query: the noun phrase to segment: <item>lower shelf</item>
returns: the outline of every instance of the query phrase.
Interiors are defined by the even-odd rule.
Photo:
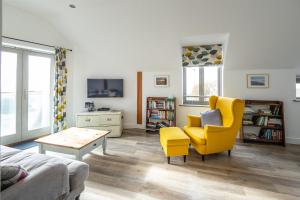
[[[286,145],[282,142],[284,141],[275,141],[261,138],[255,139],[244,138],[243,141],[246,143],[262,143],[271,144],[275,144],[284,146]]]

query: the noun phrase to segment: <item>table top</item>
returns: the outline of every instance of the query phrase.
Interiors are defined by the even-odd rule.
[[[72,127],[72,128],[67,129],[57,133],[37,139],[35,142],[43,144],[48,144],[56,146],[67,147],[75,149],[80,149],[101,138],[106,136],[106,135],[110,133],[110,131],[79,128]]]

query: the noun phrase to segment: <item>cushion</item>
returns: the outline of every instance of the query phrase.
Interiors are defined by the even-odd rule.
[[[161,142],[162,142],[168,146],[174,146],[187,145],[190,143],[190,139],[180,128],[176,127],[169,127],[167,128],[161,128],[160,131],[160,138]]]
[[[221,114],[219,109],[214,109],[216,110],[211,110],[201,113],[201,122],[202,122],[201,126],[204,127],[206,125],[211,125],[222,126],[222,121]]]
[[[28,175],[28,172],[23,168],[19,165],[2,165],[0,166],[1,170],[1,191],[7,188],[16,183],[24,178]]]
[[[185,125],[184,130],[188,136],[189,136],[192,143],[200,145],[204,145],[206,144],[206,140],[204,134],[204,129],[200,127],[190,127],[186,126]]]

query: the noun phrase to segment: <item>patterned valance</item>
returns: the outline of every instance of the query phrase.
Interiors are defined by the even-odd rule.
[[[182,62],[182,66],[185,67],[200,67],[216,65],[220,65],[223,63],[222,46],[221,44],[215,44],[213,45],[203,45],[191,46],[183,47]]]

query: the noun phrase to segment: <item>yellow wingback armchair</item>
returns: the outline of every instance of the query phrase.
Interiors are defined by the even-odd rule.
[[[223,97],[211,96],[209,100],[209,105],[211,109],[220,109],[223,125],[224,126],[220,126],[206,125],[203,129],[201,126],[201,117],[192,115],[188,115],[188,124],[184,128],[185,133],[190,137],[191,143],[198,153],[202,154],[202,158],[203,162],[206,155],[226,151],[228,151],[228,156],[230,156],[231,149],[232,149],[235,143],[237,134],[240,128],[242,123],[242,119],[244,108],[244,101],[239,99]]]

